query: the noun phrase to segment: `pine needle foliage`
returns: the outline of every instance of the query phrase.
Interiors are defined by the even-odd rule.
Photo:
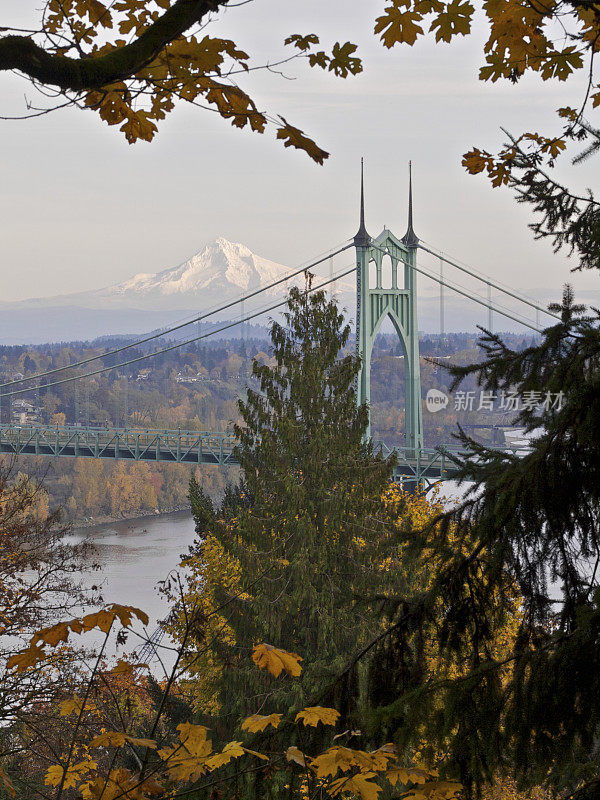
[[[544,331],[540,342],[518,353],[505,346],[500,337],[485,330],[481,342],[485,357],[481,364],[451,368],[455,388],[465,376],[475,375],[482,388],[493,393],[515,391],[521,396],[540,397],[540,404],[522,408],[515,422],[531,437],[531,450],[522,457],[481,446],[461,432],[460,438],[470,454],[460,462],[460,479],[471,485],[462,503],[412,540],[413,548],[432,548],[437,566],[429,593],[419,606],[424,619],[441,606],[445,610],[436,627],[440,647],[448,662],[461,662],[460,673],[403,693],[379,712],[382,718],[413,729],[426,724],[428,733],[461,768],[464,785],[480,784],[507,765],[525,786],[543,782],[569,792],[596,779],[600,771],[600,573],[600,312],[576,304],[570,287],[565,288],[562,303],[551,307],[561,320]],[[494,632],[502,616],[514,613],[515,596],[520,602],[517,630],[508,650],[501,654],[493,653]],[[564,396],[563,408],[542,401],[548,392]],[[386,648],[399,648],[395,632]]]
[[[546,166],[546,154],[542,152],[531,152],[519,147],[511,137],[510,145],[514,153],[511,162],[511,171],[506,183],[514,189],[517,202],[530,206],[535,218],[528,224],[536,239],[549,239],[556,252],[565,248],[570,256],[575,254],[579,260],[576,270],[600,269],[600,207],[591,190],[579,194],[559,182],[550,170],[555,166],[552,158]],[[596,154],[600,144],[597,131],[584,122],[581,127],[579,139],[590,136],[593,142],[572,160],[576,165]]]
[[[350,330],[334,302],[329,302],[323,292],[311,293],[294,288],[290,293],[284,324],[272,322],[271,337],[275,366],[254,363],[253,374],[259,386],[238,403],[242,421],[236,428],[242,476],[239,486],[229,489],[221,506],[215,509],[198,487],[191,487],[199,540],[194,557],[201,562],[216,541],[223,557],[235,562],[240,577],[235,586],[210,578],[218,572],[207,569],[198,584],[204,594],[211,592],[233,634],[225,641],[216,636],[213,646],[222,669],[217,677],[222,720],[255,713],[266,714],[302,705],[330,683],[359,645],[380,629],[381,620],[373,605],[366,603],[375,586],[390,580],[382,566],[382,553],[394,546],[395,505],[382,502],[390,483],[393,463],[376,454],[365,436],[369,412],[365,406],[357,407],[354,386],[359,366],[358,357],[346,351]],[[249,648],[261,642],[303,655],[302,679],[269,681],[247,665]],[[324,705],[336,704],[345,719],[351,716],[358,690],[356,673],[351,673]]]

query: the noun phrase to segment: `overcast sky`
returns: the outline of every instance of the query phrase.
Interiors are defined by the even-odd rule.
[[[451,46],[427,44],[385,51],[371,31],[385,0],[255,0],[225,13],[210,32],[229,36],[259,61],[284,55],[283,38],[290,33],[318,32],[329,46],[335,39],[356,41],[366,69],[362,75],[342,81],[297,62],[287,70],[288,79],[256,72],[244,87],[252,90],[258,106],[282,115],[312,136],[333,155],[323,168],[313,164],[304,154],[283,148],[272,136],[237,131],[217,115],[181,105],[162,124],[155,142],[129,146],[116,128],[109,128],[94,114],[71,109],[24,122],[0,121],[1,183],[0,200],[2,300],[11,300],[97,288],[143,272],[153,272],[181,262],[218,235],[244,243],[259,254],[292,267],[352,236],[357,226],[359,157],[366,157],[367,228],[376,235],[384,224],[402,236],[406,223],[407,161],[413,159],[416,232],[420,237],[502,282],[531,293],[542,290],[558,293],[567,279],[586,292],[600,288],[598,274],[570,275],[566,255],[554,255],[548,243],[535,242],[526,226],[529,210],[516,204],[507,189],[493,189],[483,176],[467,176],[460,165],[461,154],[475,144],[492,150],[502,143],[501,125],[515,132],[529,129],[553,132],[554,109],[564,104],[576,105],[579,95],[576,80],[563,85],[542,84],[531,77],[518,86],[482,84],[476,78],[485,31]],[[0,75],[0,114],[24,113],[24,95],[41,102],[29,84],[15,76]],[[0,25],[21,24],[35,18],[35,0],[2,0]],[[566,165],[564,174],[578,189],[596,185],[599,167],[589,164],[573,170]]]

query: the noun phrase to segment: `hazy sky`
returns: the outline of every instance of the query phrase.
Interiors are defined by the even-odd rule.
[[[145,272],[153,272],[179,263],[218,235],[242,242],[264,257],[294,266],[352,236],[357,226],[359,157],[366,157],[367,228],[376,235],[384,224],[402,236],[405,228],[408,159],[414,162],[415,230],[421,238],[513,287],[532,292],[539,288],[560,292],[560,285],[570,278],[581,290],[600,290],[600,275],[570,276],[567,255],[554,256],[548,243],[535,242],[527,228],[528,209],[517,206],[507,189],[493,189],[483,176],[469,177],[460,166],[461,154],[475,144],[492,150],[502,142],[501,125],[516,132],[526,129],[553,131],[554,109],[578,99],[577,82],[550,86],[530,78],[518,86],[481,84],[476,77],[485,30],[451,46],[427,44],[386,52],[372,33],[373,22],[386,0],[255,0],[226,12],[210,32],[228,35],[258,60],[284,56],[283,39],[288,33],[316,31],[329,46],[335,39],[356,41],[365,63],[364,74],[343,81],[296,62],[286,72],[291,81],[272,74],[254,73],[247,83],[261,108],[280,114],[311,135],[333,155],[323,168],[313,164],[304,154],[283,148],[272,136],[237,131],[217,115],[181,105],[164,121],[154,142],[129,146],[116,128],[109,128],[94,114],[71,109],[25,122],[0,121],[1,183],[0,199],[2,300],[10,300],[96,288]],[[40,103],[31,86],[16,76],[0,75],[0,114],[24,113],[24,94]],[[3,0],[0,25],[25,23],[39,4],[29,0]],[[597,184],[598,166],[589,164],[563,173],[580,189]]]

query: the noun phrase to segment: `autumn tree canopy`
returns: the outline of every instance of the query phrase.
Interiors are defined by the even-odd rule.
[[[238,77],[262,66],[252,62],[249,55],[232,40],[213,37],[203,32],[205,27],[219,10],[227,4],[227,0],[118,0],[109,4],[94,0],[48,0],[43,7],[38,30],[19,32],[0,27],[7,35],[0,37],[0,70],[11,70],[24,75],[36,85],[55,91],[57,98],[64,98],[64,103],[95,110],[108,125],[118,125],[130,143],[141,139],[151,141],[157,130],[157,125],[179,100],[210,108],[239,128],[249,127],[260,134],[271,124],[285,145],[305,150],[315,161],[322,163],[328,154],[282,117],[275,118],[259,108],[249,94],[238,85]],[[318,49],[319,37],[291,34],[285,42],[295,53],[292,57],[306,56],[311,66],[329,70],[342,77],[362,71],[361,61],[353,55],[357,47],[349,43],[334,45],[330,54]]]
[[[0,70],[13,70],[43,88],[55,91],[59,102],[96,110],[109,125],[118,125],[130,142],[153,139],[159,123],[180,99],[210,108],[240,128],[249,127],[260,134],[272,126],[284,144],[304,150],[320,164],[328,155],[316,143],[283,118],[261,108],[238,81],[253,70],[266,66],[254,62],[242,43],[209,35],[209,23],[222,13],[229,0],[120,0],[110,3],[99,0],[47,0],[42,5],[38,28],[29,30],[0,29]],[[487,170],[495,184],[508,182],[520,146],[553,160],[565,146],[565,139],[591,136],[583,111],[600,103],[600,90],[593,64],[600,34],[600,8],[589,1],[539,0],[487,0],[478,11],[468,0],[393,0],[375,11],[374,32],[386,47],[414,44],[420,37],[433,36],[437,42],[450,43],[455,37],[470,35],[477,14],[485,16],[490,32],[484,50],[479,79],[494,82],[501,79],[517,82],[526,72],[536,72],[544,79],[566,80],[574,71],[585,70],[588,76],[588,90],[569,107],[557,110],[563,126],[560,136],[526,134],[497,156],[475,147],[464,160],[471,172]],[[310,66],[327,70],[342,78],[361,72],[363,67],[355,44],[336,42],[330,51],[321,47],[317,19],[313,31],[291,32],[284,42],[290,53],[279,61],[304,58]],[[282,43],[273,41],[273,51],[276,56]]]

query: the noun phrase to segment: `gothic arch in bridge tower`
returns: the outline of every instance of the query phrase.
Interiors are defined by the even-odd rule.
[[[390,318],[401,342],[405,357],[405,421],[406,447],[410,450],[420,451],[423,447],[423,438],[416,286],[416,256],[418,241],[412,226],[412,186],[409,184],[409,216],[407,233],[399,240],[391,231],[384,229],[374,240],[368,235],[364,222],[364,184],[361,170],[361,213],[359,230],[354,239],[357,259],[357,326],[356,339],[357,353],[361,359],[361,366],[357,381],[357,402],[370,402],[370,364],[373,345],[378,331],[385,319]],[[383,282],[382,267],[384,260],[391,260],[391,286]]]

